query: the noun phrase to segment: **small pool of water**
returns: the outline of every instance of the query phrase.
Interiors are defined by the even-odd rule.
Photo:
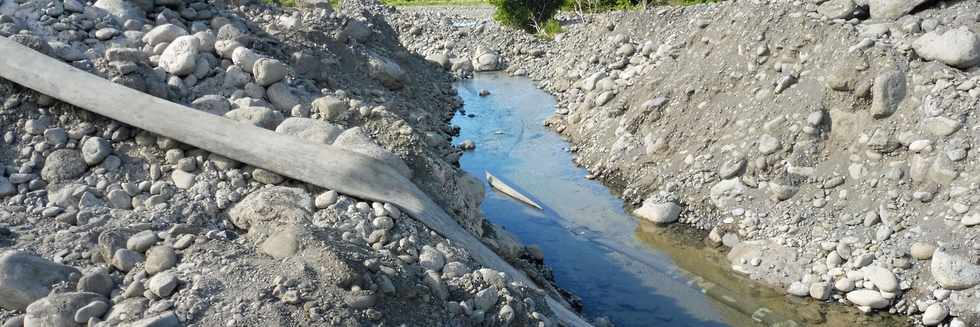
[[[585,179],[587,172],[574,164],[566,142],[543,126],[543,121],[553,113],[555,104],[553,97],[537,88],[532,81],[499,74],[478,74],[475,78],[459,82],[456,87],[464,102],[465,114],[457,114],[452,123],[462,128],[455,142],[474,140],[477,150],[464,154],[460,161],[463,169],[480,179],[489,172],[540,203],[544,209],[537,210],[491,189],[486,183],[487,196],[482,207],[488,219],[515,234],[524,244],[538,244],[545,253],[545,261],[554,271],[557,284],[582,298],[587,318],[606,316],[618,326],[750,326],[758,324],[750,317],[759,308],[770,308],[779,321],[800,321],[807,325],[848,326],[856,323],[863,325],[873,324],[872,318],[848,312],[826,314],[827,307],[789,303],[781,293],[751,283],[731,271],[721,252],[701,246],[702,235],[692,235],[682,227],[662,227],[640,222],[625,212],[622,201],[600,183]],[[479,96],[484,89],[490,92],[489,96]]]

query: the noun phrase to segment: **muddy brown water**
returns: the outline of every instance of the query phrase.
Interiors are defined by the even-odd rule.
[[[757,326],[761,325],[798,326],[897,326],[906,325],[895,318],[878,315],[868,316],[841,305],[828,305],[788,297],[781,291],[765,287],[736,274],[720,250],[704,247],[703,234],[682,226],[659,226],[639,221],[627,213],[616,195],[599,183],[585,178],[587,172],[574,164],[566,142],[542,124],[553,113],[555,99],[536,87],[532,81],[499,74],[478,74],[475,78],[459,82],[456,87],[465,104],[463,110],[451,122],[462,129],[455,141],[474,140],[477,150],[464,154],[460,161],[463,169],[480,178],[488,171],[542,205],[544,210],[534,209],[490,188],[485,184],[487,195],[482,207],[488,219],[515,234],[524,244],[538,244],[545,254],[545,261],[553,270],[558,285],[581,297],[587,318],[607,317],[618,326]],[[478,96],[483,89],[490,92],[490,96]]]

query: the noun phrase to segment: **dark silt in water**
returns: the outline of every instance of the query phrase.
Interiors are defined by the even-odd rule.
[[[553,270],[558,285],[581,297],[587,318],[607,317],[619,326],[751,326],[760,324],[751,318],[761,308],[772,311],[767,322],[796,322],[800,325],[844,326],[861,325],[878,325],[881,318],[864,316],[837,306],[830,308],[805,301],[790,302],[779,292],[754,284],[732,272],[722,252],[702,246],[701,236],[676,226],[665,228],[638,221],[624,210],[622,201],[598,182],[585,179],[587,172],[574,164],[566,142],[543,126],[543,121],[553,113],[555,104],[553,97],[537,88],[532,81],[498,74],[480,74],[473,79],[460,82],[455,86],[464,101],[465,115],[457,114],[452,123],[462,128],[455,141],[474,140],[477,150],[464,154],[460,161],[463,169],[482,180],[486,170],[544,206],[544,210],[534,209],[486,186],[487,196],[482,207],[488,219],[516,235],[524,244],[538,244],[545,254],[545,261]],[[478,96],[483,89],[491,92],[490,96]]]

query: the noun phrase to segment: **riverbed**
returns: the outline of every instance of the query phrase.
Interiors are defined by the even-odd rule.
[[[529,196],[544,208],[539,211],[485,185],[487,193],[482,209],[490,221],[503,226],[526,244],[536,244],[541,248],[558,284],[581,298],[586,318],[607,317],[618,326],[752,326],[760,322],[831,326],[870,325],[889,325],[883,317],[861,315],[851,310],[803,301],[793,302],[779,291],[762,287],[734,274],[721,251],[703,246],[703,235],[680,226],[662,227],[638,221],[624,210],[623,203],[615,194],[598,182],[586,179],[587,171],[575,165],[567,143],[542,124],[554,112],[555,100],[529,80],[498,74],[478,74],[475,78],[459,82],[455,87],[466,104],[451,122],[462,129],[454,141],[474,140],[476,149],[463,155],[460,160],[461,168],[481,179],[489,172]],[[483,90],[491,94],[481,96]]]

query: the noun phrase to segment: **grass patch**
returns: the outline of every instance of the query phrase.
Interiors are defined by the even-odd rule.
[[[553,39],[555,35],[559,34],[563,31],[561,25],[556,19],[553,18],[549,20],[542,26],[540,31],[545,37]]]

